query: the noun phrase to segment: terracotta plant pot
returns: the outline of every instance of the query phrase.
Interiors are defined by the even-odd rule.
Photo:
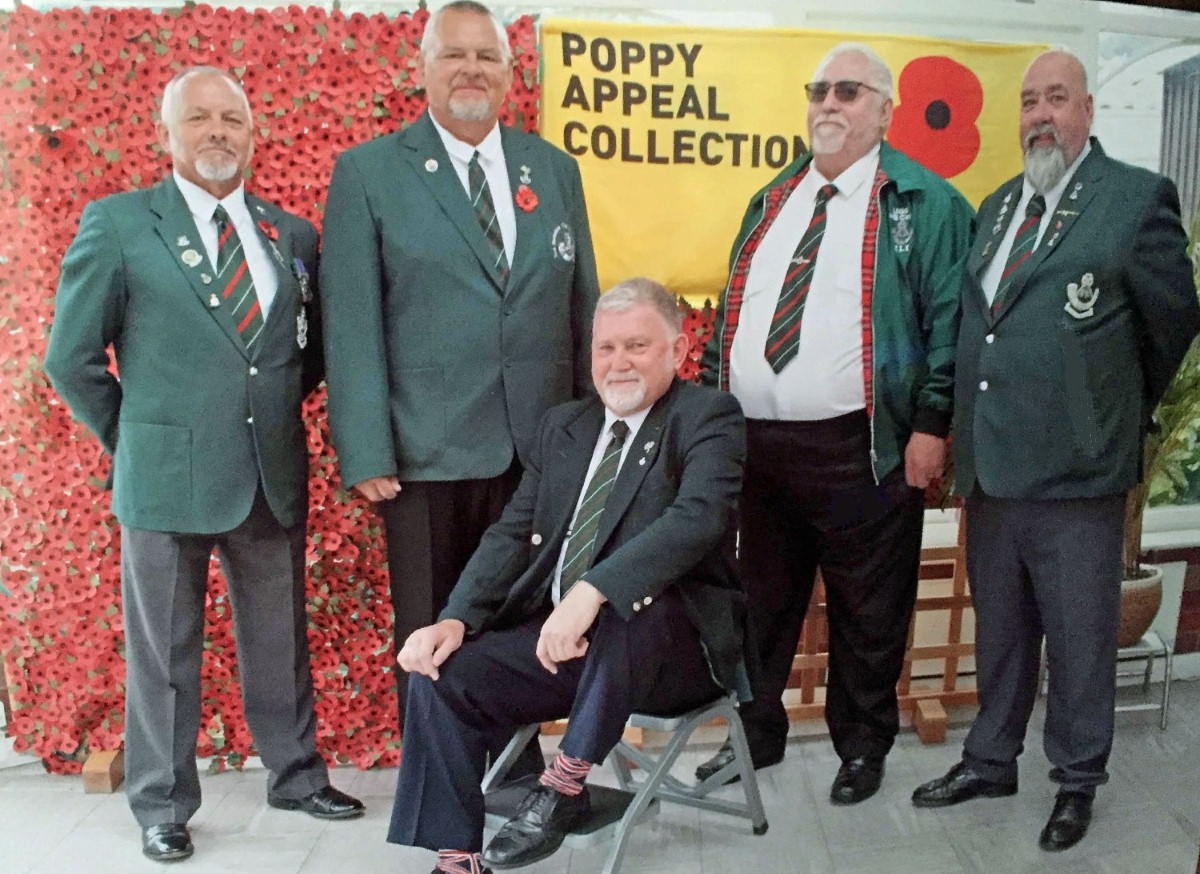
[[[1137,643],[1152,623],[1161,605],[1163,572],[1161,568],[1149,565],[1140,565],[1142,576],[1136,579],[1123,580],[1121,586],[1120,621],[1118,633],[1118,647],[1126,647]]]

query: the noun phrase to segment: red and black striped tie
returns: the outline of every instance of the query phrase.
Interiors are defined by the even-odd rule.
[[[1017,272],[1028,260],[1035,249],[1040,227],[1040,221],[1046,206],[1044,197],[1040,194],[1035,194],[1027,204],[1024,220],[1018,228],[993,300],[992,313],[998,312]]]
[[[799,346],[802,316],[811,286],[820,244],[826,228],[827,202],[838,191],[834,185],[826,184],[818,190],[812,218],[793,255],[783,282],[764,350],[765,358],[777,374],[796,356]]]
[[[225,209],[219,204],[214,211],[213,217],[218,229],[217,268],[218,279],[221,283],[223,300],[229,303],[236,327],[248,348],[252,347],[263,327],[264,321],[259,302],[240,239]]]

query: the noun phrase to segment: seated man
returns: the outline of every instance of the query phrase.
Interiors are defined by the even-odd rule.
[[[741,661],[745,606],[734,563],[736,512],[744,459],[744,419],[734,396],[680,381],[674,375],[688,348],[675,300],[660,285],[640,277],[620,284],[602,296],[595,310],[591,372],[599,396],[552,408],[543,422],[518,490],[464,569],[438,622],[412,633],[398,654],[399,666],[411,673],[405,722],[406,734],[389,841],[439,850],[436,872],[480,874],[483,862],[498,869],[519,867],[550,856],[588,809],[585,776],[615,745],[631,712],[676,713],[707,703],[732,687]],[[506,727],[570,716],[560,752],[513,818],[480,855],[485,810],[481,787],[488,736]]]

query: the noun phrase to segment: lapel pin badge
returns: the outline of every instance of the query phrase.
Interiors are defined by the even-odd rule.
[[[189,246],[190,242],[187,236],[179,236],[176,241],[178,246],[181,247]]]
[[[992,240],[988,240],[981,254],[981,258],[988,258],[992,244]]]
[[[219,300],[215,293],[211,294],[207,305],[211,308],[217,308],[220,304]]]
[[[647,452],[651,450],[655,444],[654,441],[649,441],[644,444],[643,451]]]
[[[201,274],[201,281],[206,285],[211,283],[212,279],[211,275],[207,274]]]
[[[1064,306],[1064,310],[1075,319],[1082,319],[1094,315],[1094,306],[1101,290],[1094,286],[1094,277],[1092,273],[1084,273],[1081,278],[1080,283],[1069,283],[1066,288],[1068,301]]]
[[[439,165],[437,159],[430,158],[425,162],[424,167],[427,172],[432,173],[437,171]]]
[[[182,253],[181,258],[184,263],[190,267],[195,267],[201,263],[202,258],[196,250],[192,249],[187,249]]]
[[[1076,182],[1068,199],[1073,201],[1077,200],[1080,192],[1083,186],[1081,182]]]
[[[640,458],[638,464],[644,466],[646,463],[646,459],[647,458],[644,457]]]
[[[519,180],[521,184],[528,185],[531,183],[531,172],[528,166],[523,165],[520,167],[521,173]]]

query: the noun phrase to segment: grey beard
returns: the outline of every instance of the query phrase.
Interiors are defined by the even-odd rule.
[[[237,161],[232,159],[222,159],[198,158],[195,163],[196,171],[201,178],[211,182],[226,182],[231,180],[240,173]]]
[[[475,123],[488,121],[492,116],[491,108],[485,100],[462,100],[455,98],[451,98],[448,104],[449,115],[458,121]]]
[[[1046,148],[1031,148],[1024,152],[1024,175],[1036,192],[1044,195],[1061,181],[1067,170],[1064,152],[1059,145]]]

